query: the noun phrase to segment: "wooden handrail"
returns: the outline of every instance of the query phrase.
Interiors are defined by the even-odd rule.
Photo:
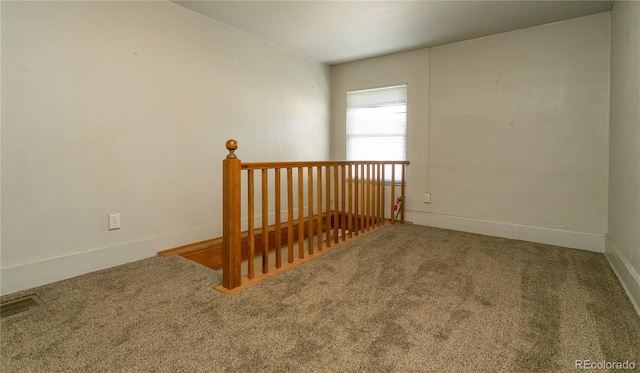
[[[228,140],[225,145],[229,153],[223,161],[223,282],[221,291],[229,293],[243,285],[241,273],[241,172],[247,171],[248,239],[249,248],[247,282],[256,281],[256,277],[263,277],[270,272],[269,251],[275,249],[275,268],[280,268],[322,253],[324,249],[361,235],[385,224],[385,188],[391,185],[389,219],[392,224],[396,221],[395,203],[396,187],[400,188],[400,197],[404,202],[405,186],[405,171],[408,161],[310,161],[243,163],[234,155],[238,147],[236,140]],[[255,232],[255,170],[260,170],[261,222],[263,228],[269,226],[269,196],[270,170],[273,170],[274,198],[275,239],[271,243],[267,234],[262,234],[262,275],[255,273]],[[286,201],[287,257],[285,266],[281,257],[282,192],[281,183],[282,169],[286,170]],[[297,201],[298,214],[297,221],[298,253],[294,256],[294,201]],[[404,224],[404,203],[401,203],[399,213],[400,222]],[[391,180],[385,180],[387,167],[391,170]],[[397,168],[400,172],[399,186],[395,180]],[[294,183],[294,169],[297,177]],[[314,236],[317,240],[314,248]],[[305,236],[308,240],[305,246]]]
[[[400,165],[402,164],[407,165],[411,163],[408,161],[346,161],[311,161],[277,162],[260,162],[242,163],[241,168],[242,170],[257,169],[265,169],[286,168],[327,166],[358,165],[362,164],[369,165]]]

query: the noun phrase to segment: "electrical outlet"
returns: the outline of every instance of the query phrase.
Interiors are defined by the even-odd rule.
[[[120,229],[121,220],[120,219],[120,213],[112,213],[114,214],[109,214],[108,226],[108,230],[113,230]]]
[[[427,193],[424,193],[423,202],[429,204],[431,203],[431,194],[429,192],[425,192]]]

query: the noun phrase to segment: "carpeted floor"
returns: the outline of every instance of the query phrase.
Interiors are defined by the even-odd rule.
[[[640,365],[640,319],[602,254],[413,225],[383,228],[353,243],[235,295],[225,296],[212,289],[222,280],[219,273],[179,257],[156,257],[2,297],[4,301],[35,292],[45,305],[1,320],[1,372],[414,372],[575,372],[576,360],[596,362],[631,362]]]

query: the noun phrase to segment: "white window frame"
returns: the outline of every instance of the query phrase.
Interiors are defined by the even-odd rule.
[[[346,159],[352,161],[368,160],[377,161],[381,160],[406,161],[406,141],[408,122],[407,84],[402,84],[369,89],[347,91],[346,125]],[[373,151],[365,151],[366,155],[354,153],[353,147],[358,146],[362,147],[366,144],[370,144],[371,149],[377,149]],[[391,182],[391,165],[387,165],[385,171],[385,182]],[[367,121],[375,122],[376,118],[390,122],[389,126],[384,122],[372,124],[369,130]],[[384,146],[385,143],[389,144],[394,143],[402,149],[389,149]],[[395,179],[400,182],[400,168],[396,166]],[[380,149],[387,149],[387,151],[380,151]]]

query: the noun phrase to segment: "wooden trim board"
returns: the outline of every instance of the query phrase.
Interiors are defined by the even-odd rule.
[[[158,255],[167,257],[178,255],[213,269],[218,269],[222,268],[223,262],[223,237],[219,237],[207,240],[185,245],[170,249],[159,251]],[[262,229],[260,228],[254,230],[255,256],[261,255],[263,251]],[[241,235],[242,260],[248,259],[249,250],[248,235],[248,231],[243,231]],[[275,250],[275,225],[268,226],[268,233],[269,251]],[[288,243],[288,226],[281,226],[281,245],[285,247]],[[338,214],[338,224],[334,224],[334,214],[330,213],[330,222],[331,226],[342,227],[341,220],[347,214]],[[296,221],[293,226],[293,242],[297,242],[299,235],[299,223]],[[303,239],[308,237],[308,218],[304,218]],[[323,224],[323,232],[326,232],[326,224]],[[317,216],[313,216],[312,221],[317,221]],[[359,217],[353,216],[354,222]]]

